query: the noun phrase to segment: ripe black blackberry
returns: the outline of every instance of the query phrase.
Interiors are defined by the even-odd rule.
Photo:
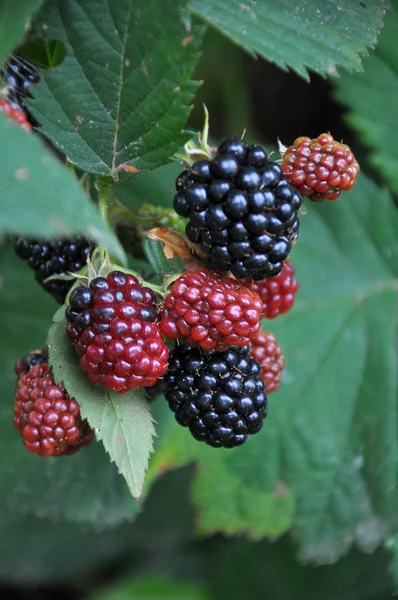
[[[7,99],[14,108],[17,108],[26,114],[30,123],[34,126],[38,126],[37,122],[29,112],[24,101],[26,97],[32,98],[31,85],[37,84],[40,80],[41,76],[34,66],[27,60],[19,56],[12,54],[7,60],[0,71],[0,76],[3,80],[5,84],[9,86],[7,93]]]
[[[192,348],[183,343],[170,353],[169,368],[165,377],[166,389],[164,395],[179,424],[189,428],[194,438],[211,446],[230,448],[242,445],[247,441],[247,437],[260,431],[267,413],[267,400],[264,383],[260,378],[261,368],[258,362],[250,356],[249,347],[242,347],[231,346],[226,352],[205,351],[199,348]]]
[[[202,251],[209,255],[213,267],[222,271],[230,271],[239,279],[251,278],[255,280],[276,276],[281,270],[299,230],[299,211],[302,200],[300,195],[284,178],[282,169],[277,163],[269,161],[267,151],[261,145],[247,145],[239,138],[229,138],[221,144],[212,160],[202,159],[194,163],[191,169],[181,173],[176,182],[177,193],[174,199],[174,208],[179,215],[189,219],[186,229],[186,234],[190,241],[199,245]]]
[[[15,243],[15,250],[18,256],[27,261],[30,268],[35,271],[35,277],[38,283],[48,292],[62,305],[65,301],[66,296],[73,284],[75,280],[66,280],[56,279],[46,282],[45,280],[52,275],[65,275],[79,271],[86,264],[90,246],[89,242],[80,236],[67,240],[49,241],[37,240],[26,238],[18,238]]]

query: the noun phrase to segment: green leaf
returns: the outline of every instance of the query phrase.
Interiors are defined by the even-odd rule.
[[[181,582],[162,577],[150,575],[139,579],[126,580],[106,589],[96,593],[91,596],[91,600],[130,600],[132,597],[135,600],[202,600],[210,599],[202,585]]]
[[[0,234],[7,233],[45,237],[55,237],[82,234],[91,239],[96,240],[124,263],[124,253],[117,239],[101,218],[94,205],[86,195],[71,172],[50,153],[36,136],[27,133],[0,115],[0,139],[7,139],[7,152],[3,153],[0,165],[0,194],[2,199],[0,225]]]
[[[181,273],[184,271],[184,264],[177,258],[167,259],[164,252],[164,245],[161,241],[150,238],[148,236],[144,236],[142,241],[143,249],[148,260],[153,268],[154,272],[163,276],[171,275]]]
[[[239,0],[190,0],[189,6],[192,11],[252,54],[257,54],[284,69],[290,68],[306,79],[309,79],[307,68],[324,75],[337,75],[337,67],[343,67],[351,71],[362,69],[360,55],[375,46],[377,36],[382,26],[382,18],[389,4],[386,0],[366,0],[366,2],[345,2],[317,0],[286,0],[282,3],[271,0],[247,0],[243,3]]]
[[[0,385],[2,393],[0,403],[0,453],[7,459],[0,461],[0,511],[5,521],[18,519],[24,515],[50,519],[54,521],[65,520],[81,524],[92,523],[97,529],[109,526],[115,526],[122,521],[134,519],[138,507],[114,465],[110,463],[100,444],[94,444],[69,457],[42,458],[27,452],[18,433],[12,425],[12,408],[16,382],[14,367],[17,360],[44,343],[54,310],[57,306],[50,296],[41,289],[25,262],[17,258],[11,248],[2,248],[0,252],[0,328],[1,332],[0,351]]]
[[[398,501],[397,376],[396,350],[398,270],[398,216],[390,195],[362,176],[353,190],[334,203],[308,207],[308,214],[302,218],[302,231],[293,255],[301,288],[294,309],[286,316],[264,323],[263,327],[275,333],[286,357],[287,365],[281,390],[269,397],[270,412],[262,431],[237,450],[212,450],[193,440],[187,430],[179,427],[172,418],[153,461],[151,476],[196,459],[199,466],[192,493],[198,511],[198,527],[202,534],[220,530],[230,533],[246,532],[252,538],[278,536],[292,525],[299,544],[300,557],[306,561],[333,562],[355,542],[364,551],[373,551],[391,531],[398,530],[397,505]]]
[[[38,10],[42,3],[42,0],[20,0],[16,2],[12,0],[0,0],[0,66],[9,54],[22,39],[32,16]]]
[[[337,99],[348,108],[347,122],[358,132],[361,139],[370,151],[370,162],[381,174],[394,192],[398,192],[398,174],[397,170],[398,150],[396,141],[398,134],[398,122],[396,116],[396,99],[398,95],[398,54],[396,41],[398,32],[398,1],[394,0],[393,9],[387,14],[385,27],[382,32],[376,51],[364,60],[364,73],[349,76],[343,73],[341,79],[335,81]]]
[[[61,66],[44,72],[42,83],[35,87],[35,101],[30,103],[32,111],[42,126],[42,130],[71,161],[85,171],[116,177],[123,170],[149,170],[167,162],[177,149],[187,141],[189,134],[181,132],[190,111],[189,104],[198,85],[189,79],[198,59],[198,51],[202,29],[191,25],[185,13],[183,0],[163,0],[162,5],[162,17],[159,19],[159,3],[155,0],[125,0],[118,2],[103,0],[88,3],[83,0],[47,0],[36,20],[35,32],[46,40],[58,39],[65,44],[67,55]]]
[[[88,382],[73,348],[66,336],[66,321],[64,317],[64,306],[56,314],[48,335],[48,339],[50,363],[53,367],[54,377],[57,382],[63,382],[70,395],[76,399],[80,406],[82,417],[86,419],[94,430],[97,440],[101,440],[112,461],[116,464],[119,471],[125,478],[132,496],[138,499],[142,490],[145,473],[148,467],[148,460],[153,448],[152,438],[156,434],[150,409],[144,389],[132,390],[124,394],[117,394],[104,387],[95,386]]]

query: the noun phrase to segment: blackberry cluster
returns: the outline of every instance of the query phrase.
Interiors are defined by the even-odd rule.
[[[34,66],[30,62],[23,58],[13,54],[7,60],[0,71],[0,76],[3,80],[5,84],[9,86],[7,94],[7,99],[13,108],[16,108],[25,113],[32,125],[37,126],[38,124],[29,112],[25,103],[24,99],[28,97],[32,98],[31,85],[37,84],[40,80],[41,76]]]
[[[82,446],[90,444],[93,439],[93,432],[85,421],[81,419],[79,406],[75,400],[69,397],[62,384],[56,384],[54,380],[51,367],[47,364],[36,364],[18,379],[14,407],[14,426],[20,432],[27,450],[41,456],[55,456],[75,454]]]
[[[152,386],[167,370],[168,349],[164,343],[157,322],[156,299],[151,289],[142,286],[133,275],[114,271],[103,277],[97,277],[90,282],[89,287],[81,285],[74,289],[70,296],[70,304],[65,312],[68,324],[67,334],[80,358],[80,366],[87,374],[87,379],[92,383],[107,387],[118,393],[124,393],[133,388]]]
[[[16,374],[18,378],[28,373],[31,368],[37,365],[46,364],[48,363],[48,346],[43,346],[31,352],[26,356],[18,360],[16,364],[14,369]]]
[[[298,191],[291,186],[283,176],[282,168],[276,163],[269,160],[267,151],[261,145],[247,145],[239,138],[229,138],[221,144],[212,160],[198,160],[190,169],[181,173],[176,182],[177,193],[174,198],[174,209],[181,216],[189,219],[186,229],[186,235],[191,242],[198,244],[203,252],[209,256],[213,267],[221,271],[230,271],[239,279],[251,278],[257,280],[276,276],[281,270],[299,230],[299,210],[302,200]]]
[[[247,441],[247,437],[260,431],[267,413],[267,400],[264,384],[260,377],[261,369],[259,363],[250,356],[249,347],[244,348],[233,346],[224,352],[207,351],[197,348],[192,348],[183,344],[170,353],[169,368],[165,377],[166,386],[165,397],[179,424],[189,428],[194,438],[216,448],[221,447],[230,448],[242,445]]]
[[[49,241],[37,240],[25,238],[18,238],[15,243],[15,250],[18,256],[27,261],[30,268],[35,271],[35,277],[37,281],[45,290],[51,294],[58,303],[63,304],[67,294],[74,283],[74,280],[62,280],[57,279],[46,281],[44,280],[53,275],[66,275],[70,273],[78,272],[86,263],[90,248],[90,242],[79,236],[69,240]]]

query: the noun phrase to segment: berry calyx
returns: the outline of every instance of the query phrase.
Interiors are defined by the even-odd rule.
[[[81,419],[79,406],[74,399],[70,399],[62,384],[56,384],[54,380],[51,367],[47,364],[37,364],[19,378],[15,397],[13,422],[16,429],[20,432],[27,450],[41,456],[57,456],[76,453],[82,445],[88,445],[93,439],[93,433],[86,422]]]
[[[174,339],[184,339],[188,345],[206,350],[224,351],[231,345],[246,346],[251,338],[255,336],[260,328],[260,320],[262,304],[257,294],[244,287],[241,283],[234,279],[224,277],[218,272],[203,269],[183,273],[173,284],[170,293],[166,296],[161,317],[160,328],[166,337]]]
[[[289,311],[294,306],[295,296],[299,289],[299,285],[295,277],[295,267],[292,261],[286,259],[282,271],[275,277],[266,279],[258,282],[251,280],[244,280],[240,283],[246,287],[257,293],[262,302],[262,312],[261,316],[270,319],[274,318]]]
[[[230,272],[239,279],[251,278],[257,280],[277,276],[297,237],[299,228],[299,210],[302,202],[300,194],[284,179],[282,168],[275,162],[270,161],[266,149],[259,145],[246,145],[240,138],[227,138],[212,157],[194,162],[192,166],[180,174],[176,182],[177,193],[174,198],[174,209],[181,216],[188,219],[186,234],[189,240],[200,247],[201,251],[209,256],[213,268],[223,272]]]
[[[266,393],[268,394],[275,391],[279,388],[285,364],[285,359],[282,350],[277,343],[275,336],[271,333],[261,331],[250,343],[250,355],[260,364],[261,370],[261,378],[265,384]]]
[[[16,124],[29,133],[32,129],[32,126],[28,121],[25,113],[18,108],[12,106],[8,101],[4,99],[0,99],[0,113],[3,113],[8,119],[10,121]]]
[[[171,352],[168,371],[165,377],[165,397],[179,424],[189,429],[194,438],[216,448],[222,447],[230,448],[242,445],[247,441],[248,436],[259,432],[267,415],[267,401],[264,384],[260,377],[261,368],[258,362],[250,356],[248,347],[243,348],[235,346],[224,352],[206,351],[183,344]]]
[[[325,133],[314,139],[306,137],[298,137],[292,146],[288,147],[284,153],[282,167],[285,178],[304,196],[315,202],[321,202],[325,200],[336,200],[342,191],[350,190],[354,186],[360,167],[348,145],[335,141],[332,135]]]
[[[157,323],[156,299],[152,290],[141,285],[135,276],[112,270],[106,277],[97,277],[91,280],[89,286],[81,285],[72,291],[66,313],[68,325],[67,332],[80,358],[80,364],[90,382],[107,387],[115,392],[124,393],[133,388],[153,386],[167,370],[169,352]]]
[[[90,249],[90,243],[85,239],[77,235],[75,238],[67,240],[50,241],[38,240],[27,238],[18,238],[15,242],[15,249],[16,253],[21,259],[26,260],[30,268],[35,271],[35,277],[37,282],[42,286],[44,290],[50,293],[58,303],[63,304],[68,293],[75,282],[75,279],[53,279],[46,281],[50,276],[57,275],[63,276],[78,272],[86,264]]]

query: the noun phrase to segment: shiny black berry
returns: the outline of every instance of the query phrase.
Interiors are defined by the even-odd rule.
[[[53,275],[69,275],[78,271],[86,264],[90,246],[89,242],[83,238],[79,236],[73,239],[69,240],[50,241],[36,240],[28,238],[18,238],[15,243],[15,250],[18,256],[26,261],[31,269],[35,271],[35,277],[38,283],[48,292],[53,296],[55,300],[61,304],[65,302],[66,295],[74,284],[75,279],[67,279],[69,280],[58,279],[46,280]]]
[[[38,83],[41,77],[40,74],[30,62],[19,56],[12,54],[4,64],[0,71],[0,76],[3,80],[5,84],[9,86],[6,98],[12,106],[24,112],[27,116],[30,123],[34,126],[38,126],[37,122],[29,112],[24,101],[26,97],[32,98],[31,86]]]
[[[299,211],[301,204],[301,196],[284,178],[280,165],[270,161],[266,149],[257,144],[247,146],[240,138],[228,138],[221,144],[212,160],[200,160],[178,177],[176,185],[178,191],[174,199],[174,208],[179,215],[188,219],[186,234],[189,240],[200,247],[209,257],[213,268],[231,272],[238,278],[251,278],[258,280],[278,275],[284,261],[288,256],[299,230]]]
[[[246,442],[249,435],[259,433],[268,411],[264,384],[260,378],[261,368],[258,362],[250,356],[249,348],[230,347],[226,352],[207,352],[200,349],[192,348],[184,344],[172,351],[169,358],[169,367],[162,384],[165,397],[179,424],[189,428],[194,438],[216,448],[221,447],[230,448],[239,446]]]

